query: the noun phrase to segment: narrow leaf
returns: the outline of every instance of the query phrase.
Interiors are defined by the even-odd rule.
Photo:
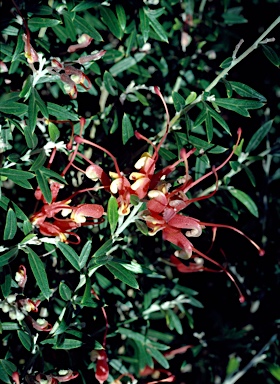
[[[95,41],[103,41],[102,37],[99,33],[93,26],[93,25],[89,23],[83,18],[77,15],[75,16],[74,25],[75,25],[85,33],[92,37]]]
[[[115,36],[119,39],[121,39],[123,35],[123,32],[121,28],[118,20],[114,13],[110,8],[104,6],[100,8],[100,12],[101,12],[103,22],[107,25],[110,31]]]
[[[34,88],[32,88],[31,91],[29,99],[28,110],[28,124],[29,128],[33,134],[37,121],[38,108],[36,104],[34,92]]]
[[[79,264],[81,270],[86,264],[90,255],[92,245],[92,241],[90,240],[88,240],[83,247],[81,253],[79,257]]]
[[[185,101],[183,97],[177,92],[173,91],[172,93],[172,97],[174,105],[176,112],[180,112],[183,108],[185,105]]]
[[[206,130],[208,142],[211,143],[211,142],[213,138],[213,125],[211,115],[207,109],[206,112]]]
[[[67,244],[60,242],[57,245],[57,246],[61,251],[65,257],[76,270],[80,271],[79,258],[78,254],[75,251],[72,247]]]
[[[168,37],[165,31],[165,30],[155,17],[152,15],[149,9],[145,9],[146,16],[147,16],[149,20],[149,24],[150,24],[154,31],[159,37],[161,41],[168,43]]]
[[[255,98],[263,102],[266,102],[267,100],[265,97],[255,90],[247,85],[244,84],[239,82],[230,81],[229,83],[234,91],[243,97]]]
[[[154,348],[148,347],[147,349],[155,360],[162,366],[166,369],[170,368],[169,367],[169,364],[167,360],[161,352]]]
[[[118,221],[119,216],[118,211],[118,204],[117,199],[113,196],[111,196],[109,200],[108,205],[107,213],[109,224],[110,224],[111,234],[113,234],[116,228]]]
[[[28,26],[31,32],[37,31],[38,30],[42,28],[53,27],[59,24],[61,24],[61,21],[56,19],[41,18],[37,17],[32,17],[28,22]]]
[[[126,284],[134,288],[138,289],[140,287],[139,286],[135,277],[134,274],[129,271],[120,264],[115,262],[109,261],[106,265],[107,269],[117,278]]]
[[[13,248],[7,252],[3,254],[0,255],[0,267],[2,267],[8,264],[17,256],[18,252],[18,248],[16,247],[14,248]]]
[[[134,132],[129,116],[125,113],[123,117],[122,124],[122,139],[124,146],[130,138],[134,136]]]
[[[21,103],[8,101],[6,102],[0,102],[0,112],[8,114],[12,114],[18,116],[25,115],[23,114],[27,113],[28,108],[27,105]]]
[[[70,288],[64,282],[60,282],[59,287],[59,293],[62,299],[66,301],[67,301],[71,300],[72,296],[72,292]]]
[[[264,124],[254,133],[249,142],[245,150],[246,153],[249,153],[257,148],[261,142],[266,136],[272,127],[273,121],[274,120],[269,120]]]
[[[27,247],[26,248],[28,251],[28,258],[30,266],[34,276],[43,296],[48,300],[51,296],[51,292],[49,286],[48,280],[44,264],[39,257],[31,248]]]
[[[112,240],[110,239],[108,240],[94,253],[93,258],[98,257],[105,255],[106,255],[107,252],[111,249],[112,245]]]
[[[51,122],[49,122],[48,125],[48,130],[51,141],[56,142],[60,135],[60,132],[56,125]]]
[[[116,11],[120,27],[124,31],[126,27],[126,16],[125,11],[122,5],[121,4],[117,4],[116,7]]]
[[[48,180],[40,169],[39,169],[35,171],[36,175],[36,178],[41,191],[42,192],[45,199],[48,203],[51,203],[52,199],[52,195],[50,189]]]
[[[29,351],[31,351],[33,346],[33,341],[31,337],[27,332],[20,330],[18,330],[17,333],[20,340],[20,341],[25,348]]]
[[[6,220],[6,222],[4,232],[3,240],[9,240],[13,239],[16,233],[17,229],[17,220],[16,215],[12,209],[10,207],[7,213]]]
[[[233,196],[243,204],[249,211],[252,214],[256,217],[260,216],[259,215],[258,212],[258,208],[254,201],[251,198],[251,197],[244,192],[237,189],[231,189],[230,187],[229,191],[231,194]]]
[[[66,107],[56,104],[50,102],[46,104],[48,105],[47,106],[49,114],[55,117],[56,117],[57,120],[62,120],[79,121],[79,117],[76,113],[69,111]]]
[[[140,29],[143,37],[144,43],[146,43],[149,37],[150,28],[149,25],[149,20],[144,11],[142,7],[139,11],[140,23]]]
[[[71,339],[65,339],[61,344],[53,346],[53,349],[59,349],[68,350],[77,348],[81,347],[83,343],[82,342],[81,340]]]
[[[114,76],[118,75],[119,73],[123,72],[133,66],[137,63],[134,57],[128,57],[118,62],[111,67],[109,71]],[[0,109],[1,111],[1,107]]]
[[[262,45],[262,48],[263,52],[268,59],[271,63],[278,67],[280,66],[280,59],[278,55],[271,47],[266,45]]]
[[[0,376],[2,381],[9,384],[11,383],[9,376],[12,376],[13,372],[17,371],[17,367],[11,362],[6,359],[0,359]]]
[[[119,93],[118,92],[116,88],[117,88],[117,84],[114,78],[110,72],[106,71],[105,72],[103,78],[103,80],[105,88],[108,92],[110,94],[113,96],[115,96]]]

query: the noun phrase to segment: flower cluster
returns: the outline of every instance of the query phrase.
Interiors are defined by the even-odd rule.
[[[32,375],[27,375],[25,379],[28,383],[37,384],[57,384],[61,382],[66,382],[71,380],[74,379],[79,376],[79,372],[73,372],[73,371],[69,369],[70,370],[61,370],[56,374],[50,374],[36,373]],[[20,377],[18,373],[19,372],[13,372],[12,377],[13,380],[15,384],[20,384]]]
[[[4,300],[0,300],[0,307],[4,313],[8,314],[11,320],[16,320],[20,322],[25,319],[31,324],[33,328],[39,331],[49,331],[53,328],[45,319],[39,318],[35,320],[31,317],[29,313],[32,312],[37,313],[41,301],[39,300],[34,301],[28,298],[24,297],[24,295],[15,293],[16,294],[9,294]],[[16,271],[15,279],[18,283],[18,287],[23,290],[27,279],[26,269],[24,265],[20,265],[17,272]]]

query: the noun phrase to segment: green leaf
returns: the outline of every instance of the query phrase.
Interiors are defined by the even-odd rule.
[[[35,135],[34,130],[33,128],[32,130],[32,125],[30,125],[28,124],[24,129],[24,134],[28,148],[34,149],[37,146],[38,142],[38,137]]]
[[[34,92],[34,88],[32,88],[31,91],[29,99],[28,110],[28,125],[31,132],[33,133],[36,125],[37,121],[38,108],[36,104]]]
[[[144,43],[146,43],[149,37],[150,28],[149,25],[149,20],[144,11],[142,7],[139,11],[140,23],[140,29],[143,37]]]
[[[134,288],[138,289],[140,287],[139,286],[135,277],[134,274],[129,271],[120,264],[115,262],[109,261],[106,265],[107,269],[117,278],[126,284]]]
[[[134,136],[134,131],[129,117],[125,112],[122,121],[122,141],[124,145],[125,145],[130,138]]]
[[[229,83],[234,91],[243,97],[255,98],[263,102],[266,102],[267,100],[264,96],[259,93],[249,86],[239,82],[230,81]]]
[[[121,39],[123,35],[123,32],[120,25],[118,20],[114,13],[110,8],[102,6],[101,8],[100,6],[101,17],[102,15],[102,21],[106,24],[109,29],[111,33],[119,39]]]
[[[75,25],[73,22],[73,17],[76,15],[72,12],[65,12],[64,11],[63,16],[65,27],[66,32],[71,41],[74,42],[76,39],[76,34]]]
[[[203,105],[203,109],[202,110],[199,114],[194,122],[194,123],[193,127],[195,128],[199,126],[205,121],[207,113],[206,114],[206,109],[205,105]]]
[[[69,111],[66,107],[56,104],[49,102],[48,101],[47,106],[49,114],[55,117],[56,117],[57,120],[62,120],[79,121],[79,117],[76,113]]]
[[[173,91],[172,93],[172,97],[174,105],[176,112],[180,112],[184,107],[185,105],[185,101],[183,97],[177,92]]]
[[[154,348],[151,348],[150,345],[147,349],[147,350],[156,361],[162,366],[166,369],[170,368],[169,367],[169,364],[167,360],[161,352]]]
[[[79,264],[81,270],[86,264],[90,255],[92,245],[92,241],[90,240],[88,240],[83,247],[81,253],[79,257]]]
[[[48,130],[51,141],[56,142],[60,136],[60,132],[56,125],[51,122],[49,122],[48,125]]]
[[[154,31],[159,37],[161,41],[168,43],[168,37],[163,27],[162,26],[154,16],[151,11],[150,9],[145,8],[144,11],[149,21],[150,26],[152,27]]]
[[[147,226],[143,221],[139,220],[135,220],[135,223],[138,230],[145,235],[148,235],[148,228]]]
[[[109,70],[112,75],[115,76],[122,72],[123,72],[133,66],[137,63],[134,57],[128,56],[130,57],[125,58],[122,60],[113,65]],[[0,109],[1,111],[1,107]]]
[[[208,107],[206,110],[206,129],[207,137],[209,144],[212,141],[213,137],[213,125],[211,115],[209,112]]]
[[[17,367],[11,362],[6,359],[0,359],[0,373],[1,381],[10,384],[11,382],[9,378],[9,376],[12,376],[13,372],[17,371]]]
[[[46,160],[46,155],[44,150],[41,150],[39,154],[35,160],[30,168],[30,171],[35,171],[41,168],[45,162]]]
[[[38,92],[34,87],[33,89],[34,95],[36,103],[40,111],[44,117],[48,119],[49,117],[49,113],[46,105],[40,96]]]
[[[190,92],[189,96],[187,97],[185,101],[185,105],[188,105],[192,103],[197,97],[197,93],[195,92]]]
[[[113,196],[111,196],[108,203],[107,213],[109,224],[110,224],[111,234],[113,234],[116,228],[118,221],[119,216],[118,211],[118,204],[117,199]]]
[[[3,254],[0,254],[0,267],[2,267],[8,264],[17,256],[18,252],[18,248],[16,247],[14,248],[13,248],[7,252]]]
[[[41,167],[41,172],[47,177],[55,179],[63,184],[66,184],[66,180],[62,176],[48,168],[44,167]]]
[[[277,53],[269,46],[265,45],[261,45],[263,52],[268,59],[271,63],[278,67],[280,66],[280,59]]]
[[[0,174],[1,176],[5,176],[9,179],[13,181],[15,183],[27,189],[31,189],[33,188],[31,184],[26,180],[32,178],[35,176],[35,175],[29,172],[19,170],[10,168],[0,168]]]
[[[277,379],[277,381],[280,381],[280,366],[276,364],[268,364],[268,368],[267,368],[269,372],[270,372],[273,377]]]
[[[93,26],[93,25],[89,23],[83,18],[77,15],[76,14],[74,21],[74,25],[75,25],[85,33],[92,37],[95,41],[103,41],[103,39],[101,35],[99,33]]]
[[[106,255],[107,252],[111,249],[112,245],[112,240],[110,239],[108,240],[94,253],[93,258],[96,258],[101,256]]]
[[[63,282],[60,282],[59,287],[59,293],[62,299],[66,301],[70,301],[72,297],[72,292],[68,285]]]
[[[27,113],[28,109],[27,105],[21,103],[8,101],[6,102],[0,102],[0,112],[8,114],[12,114],[18,116],[19,116],[23,115]]]
[[[37,31],[38,30],[42,28],[53,27],[59,24],[61,24],[61,21],[56,19],[42,18],[36,17],[34,17],[28,20],[28,26],[31,32]]]
[[[260,216],[259,215],[258,212],[258,208],[254,201],[251,198],[251,197],[244,192],[237,189],[229,188],[228,190],[231,194],[233,196],[243,204],[249,211],[252,214],[256,217]]]
[[[39,257],[31,248],[27,247],[26,248],[28,252],[28,258],[30,266],[34,276],[43,296],[48,300],[50,297],[52,292],[50,290],[47,276],[44,263],[43,263]]]
[[[52,196],[48,180],[45,176],[41,169],[39,169],[35,171],[36,177],[38,184],[39,187],[46,201],[50,204],[52,201]]]
[[[10,207],[7,213],[6,220],[6,222],[4,232],[3,240],[9,240],[13,239],[16,233],[17,229],[17,220],[16,215],[12,209]]]
[[[233,57],[230,57],[226,59],[220,64],[220,68],[224,69],[230,67],[233,59],[231,58]]]
[[[57,245],[57,246],[61,251],[65,257],[76,270],[80,271],[79,258],[78,254],[75,251],[72,247],[67,244],[60,242]]]
[[[110,72],[106,71],[105,72],[103,78],[103,80],[105,88],[108,92],[110,94],[113,96],[115,96],[119,93],[118,92],[116,88],[117,88],[117,84],[114,78]]]
[[[269,120],[264,124],[254,133],[249,142],[245,150],[246,153],[249,153],[257,148],[261,142],[266,136],[271,129],[272,128],[273,120]]]
[[[17,333],[20,340],[20,341],[25,348],[29,351],[31,351],[33,346],[33,341],[31,337],[27,332],[20,330],[18,330]]]
[[[215,98],[215,103],[219,106],[233,111],[241,115],[246,117],[250,117],[250,115],[248,111],[248,109],[256,109],[260,108],[265,105],[264,104],[264,103],[258,101],[250,100],[244,100],[232,98],[231,99]]]
[[[124,31],[126,27],[126,16],[125,11],[122,5],[121,4],[117,4],[116,7],[116,11],[120,27]]]
[[[209,112],[212,118],[215,119],[218,124],[222,126],[222,127],[227,133],[231,134],[230,129],[228,125],[224,119],[213,109],[207,105],[207,109]]]
[[[4,297],[5,298],[11,293],[12,279],[12,277],[10,273],[10,268],[8,265],[1,268],[3,275],[1,283],[1,290]],[[0,261],[1,259],[1,254],[0,256]],[[1,331],[0,333],[1,335]]]
[[[65,339],[61,344],[53,346],[53,349],[61,349],[68,350],[77,348],[81,347],[83,343],[82,342],[81,340],[71,339]]]
[[[173,310],[169,309],[167,311],[167,319],[170,330],[171,330],[175,329],[178,333],[178,334],[182,335],[183,334],[183,330],[181,322],[179,318],[175,313]]]

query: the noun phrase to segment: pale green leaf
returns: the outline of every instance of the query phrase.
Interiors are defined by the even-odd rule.
[[[108,220],[110,225],[111,233],[112,234],[113,234],[116,228],[118,221],[119,216],[118,211],[118,204],[117,199],[113,196],[111,196],[108,203],[107,214]]]
[[[130,138],[134,136],[134,132],[129,116],[125,113],[123,117],[122,124],[122,139],[124,146]]]

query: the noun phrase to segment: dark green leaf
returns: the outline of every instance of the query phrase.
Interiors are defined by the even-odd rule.
[[[39,257],[31,248],[27,247],[26,248],[28,251],[28,258],[30,266],[34,276],[43,296],[48,300],[50,297],[52,292],[50,290],[47,276],[44,263],[43,263]]]
[[[110,31],[115,36],[119,39],[121,39],[123,35],[123,32],[120,25],[118,20],[114,13],[110,8],[103,6],[99,8],[101,9],[100,10],[103,22],[107,25]]]
[[[11,362],[6,359],[0,359],[0,376],[2,381],[9,384],[11,383],[9,376],[12,376],[13,372],[17,371],[17,367]]]
[[[240,95],[240,96],[245,97],[255,98],[263,102],[265,102],[267,101],[265,97],[259,93],[249,86],[239,82],[230,81],[229,83],[234,91]]]
[[[174,105],[176,112],[180,112],[184,107],[185,105],[185,101],[183,97],[177,92],[173,91],[172,93],[172,97]]]
[[[155,360],[162,366],[166,369],[170,368],[169,367],[169,364],[167,360],[161,352],[154,348],[148,347],[147,349],[148,351]]]
[[[33,188],[31,184],[26,180],[32,178],[35,176],[35,175],[29,172],[19,170],[10,168],[0,168],[0,175],[5,176],[9,179],[13,181],[15,183],[27,189],[31,189]]]
[[[30,168],[30,171],[35,171],[41,168],[45,162],[46,160],[46,155],[44,150],[42,150],[37,157]]]
[[[48,168],[44,167],[40,167],[42,168],[40,169],[43,174],[47,177],[52,178],[57,180],[63,184],[67,183],[66,182],[66,180],[62,176]]]
[[[229,188],[228,191],[248,209],[250,213],[251,213],[256,217],[260,216],[259,215],[258,212],[258,208],[254,201],[251,198],[251,197],[244,192],[240,190],[231,188]]]
[[[96,258],[101,256],[106,255],[107,252],[111,249],[112,245],[112,240],[110,239],[108,240],[94,253],[93,258]]]
[[[14,212],[10,207],[7,213],[5,226],[3,240],[9,240],[13,239],[16,233],[17,229],[17,221],[16,216]]]
[[[27,105],[21,103],[8,101],[6,102],[0,102],[0,112],[8,114],[12,114],[18,116],[19,116],[23,115],[27,113],[28,109]]]
[[[39,169],[34,173],[36,173],[36,177],[38,184],[39,187],[45,199],[48,203],[51,203],[52,201],[52,196],[48,180],[40,169]]]
[[[70,301],[72,297],[72,292],[70,288],[64,282],[60,282],[59,287],[59,293],[62,299],[66,301]]]
[[[40,111],[44,117],[48,119],[49,117],[49,113],[45,103],[44,102],[40,96],[37,90],[34,87],[34,90],[33,90],[36,103]]]
[[[116,7],[116,11],[120,27],[124,31],[126,27],[126,16],[125,11],[122,5],[121,4],[117,4]]]
[[[84,267],[87,262],[90,255],[92,245],[92,241],[90,240],[88,240],[83,247],[81,253],[79,257],[79,265],[81,269]]]
[[[250,100],[244,100],[232,98],[230,99],[216,98],[215,103],[219,106],[233,111],[241,115],[246,117],[250,117],[250,115],[248,111],[248,109],[256,109],[260,108],[265,104],[263,103],[258,101]]]
[[[139,286],[135,277],[134,274],[129,271],[120,264],[115,262],[109,261],[106,265],[107,269],[117,278],[126,284],[134,288],[138,289],[140,287]]]
[[[117,88],[117,84],[115,80],[109,71],[105,71],[103,79],[104,84],[105,88],[108,92],[110,94],[113,96],[115,96],[119,93],[118,92],[116,88]]]
[[[34,149],[37,146],[38,142],[38,138],[35,134],[34,132],[34,128],[32,131],[32,126],[28,124],[24,129],[24,134],[28,148]]]
[[[85,33],[92,37],[95,41],[103,41],[102,37],[96,29],[83,18],[77,15],[75,17],[74,24],[79,28]]]
[[[222,126],[222,127],[227,133],[231,134],[230,129],[228,125],[224,119],[213,109],[207,105],[207,109],[209,112],[212,118],[216,120],[218,124]]]
[[[32,88],[31,91],[29,99],[28,110],[28,125],[31,132],[33,133],[36,125],[37,121],[38,108],[35,101],[34,88]]]
[[[57,245],[57,246],[61,251],[65,257],[76,270],[80,271],[79,258],[78,254],[75,251],[72,247],[67,244],[60,242]]]
[[[110,70],[109,70],[112,75],[115,76],[124,71],[130,68],[136,64],[136,62],[135,58],[131,57],[128,57],[118,62],[111,67]],[[1,107],[0,109],[1,111]]]
[[[54,346],[53,345],[53,349],[59,349],[68,350],[77,348],[81,347],[83,343],[82,342],[81,340],[71,339],[65,339],[62,343]]]
[[[53,27],[61,23],[61,21],[56,19],[43,18],[35,17],[34,17],[29,20],[28,21],[28,26],[31,32],[37,31],[38,30],[42,28]]]
[[[168,37],[165,30],[152,13],[150,9],[146,9],[146,7],[144,10],[147,17],[149,19],[149,23],[150,25],[153,29],[155,33],[159,36],[160,40],[168,43]]]
[[[226,59],[220,64],[220,68],[224,69],[230,67],[230,66],[232,62],[232,57],[230,57]]]
[[[149,25],[149,20],[144,11],[142,7],[139,11],[140,23],[140,29],[143,37],[144,43],[146,43],[149,37],[150,28]]]
[[[110,224],[111,234],[113,234],[116,228],[118,221],[119,216],[118,211],[118,204],[117,199],[113,196],[111,196],[108,203],[107,213],[109,224]]]
[[[56,104],[49,102],[48,101],[47,106],[48,110],[50,115],[55,116],[57,120],[62,120],[79,121],[79,117],[76,113],[69,111],[68,110],[66,107]]]
[[[66,32],[71,41],[74,42],[76,39],[76,35],[75,24],[73,23],[73,19],[75,15],[73,12],[65,12],[64,11],[63,16],[65,27]]]
[[[261,45],[262,49],[265,55],[271,63],[278,67],[280,66],[280,59],[278,55],[271,47],[266,45]]]
[[[273,121],[274,120],[269,120],[264,124],[254,133],[249,142],[245,150],[246,153],[249,153],[257,148],[261,142],[266,136],[272,127]]]
[[[123,117],[122,124],[122,139],[124,146],[130,138],[134,136],[134,132],[129,116],[125,113]]]
[[[206,130],[208,142],[211,143],[213,136],[213,125],[212,121],[211,114],[210,114],[208,109],[206,109],[206,121],[205,119],[206,125]]]
[[[29,333],[26,332],[21,330],[18,330],[17,333],[20,340],[20,341],[25,348],[29,351],[31,351],[33,346],[33,341]]]
[[[10,273],[10,267],[7,265],[1,268],[2,270],[3,275],[1,283],[1,290],[4,297],[5,298],[11,293],[12,277]],[[1,259],[1,254],[0,256],[0,261]],[[1,335],[1,331],[0,333]]]
[[[148,228],[147,226],[143,221],[139,220],[135,220],[135,223],[138,230],[145,235],[149,234],[148,233]]]
[[[8,264],[17,256],[18,252],[18,248],[16,247],[9,250],[9,251],[2,254],[0,254],[0,267],[2,267]]]
[[[60,135],[60,132],[56,125],[51,122],[49,122],[48,125],[48,130],[51,141],[56,142]]]

